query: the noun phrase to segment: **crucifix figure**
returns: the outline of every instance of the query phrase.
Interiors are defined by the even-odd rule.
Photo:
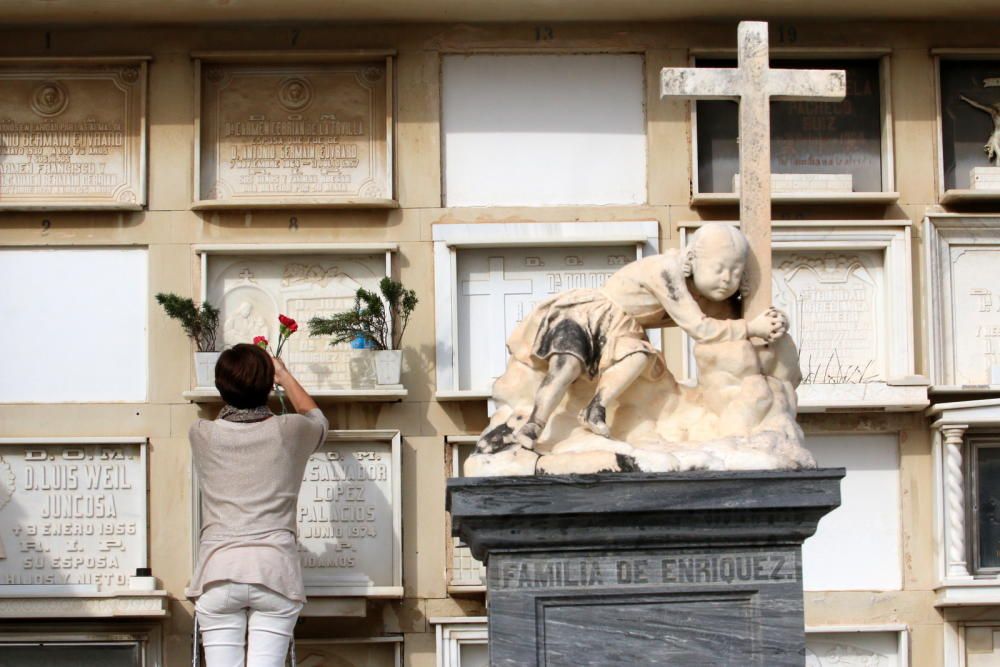
[[[661,73],[661,97],[680,97],[692,100],[736,100],[739,104],[740,225],[751,246],[746,269],[749,296],[744,305],[744,317],[752,317],[766,311],[771,305],[771,171],[770,148],[770,100],[842,100],[846,93],[846,73],[842,70],[810,70],[770,69],[767,22],[740,22],[738,29],[738,64],[737,68],[664,68]]]

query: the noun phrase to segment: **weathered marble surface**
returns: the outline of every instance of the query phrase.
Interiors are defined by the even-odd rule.
[[[651,665],[802,666],[805,650],[801,575],[801,543],[814,532],[820,518],[840,504],[839,486],[843,468],[794,472],[760,472],[578,475],[541,477],[459,478],[448,481],[448,500],[454,534],[468,544],[477,558],[486,559],[492,667],[608,665]]]
[[[796,388],[801,378],[795,345],[787,334],[788,316],[773,308],[753,319],[740,319],[739,294],[748,257],[748,242],[741,232],[720,222],[700,226],[683,252],[673,250],[632,262],[611,275],[602,287],[566,291],[540,303],[519,324],[507,341],[510,357],[505,373],[493,385],[493,398],[497,408],[463,469],[470,476],[591,473],[610,471],[664,472],[686,470],[800,469],[814,466],[796,422]],[[694,354],[698,372],[697,384],[678,384],[643,329],[677,325],[695,341]]]

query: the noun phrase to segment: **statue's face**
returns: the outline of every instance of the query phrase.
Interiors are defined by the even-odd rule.
[[[731,242],[717,244],[705,244],[699,249],[692,263],[692,279],[698,292],[706,297],[715,301],[723,301],[734,295],[739,288],[745,266],[746,258]]]

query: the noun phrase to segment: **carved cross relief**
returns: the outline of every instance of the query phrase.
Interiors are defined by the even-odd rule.
[[[769,64],[768,29],[766,22],[740,22],[738,29],[738,64],[737,68],[664,68],[661,73],[661,97],[678,97],[694,100],[735,100],[739,103],[740,225],[750,244],[750,254],[746,270],[751,295],[744,307],[746,317],[753,317],[765,311],[771,305],[771,203],[770,100],[790,100],[841,101],[846,95],[846,73],[842,70],[807,70],[771,69]]]

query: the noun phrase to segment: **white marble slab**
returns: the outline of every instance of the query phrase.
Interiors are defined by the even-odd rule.
[[[884,252],[846,249],[834,252],[821,250],[773,251],[773,282],[774,304],[789,315],[791,334],[798,346],[804,385],[859,385],[885,381],[888,330],[885,317],[886,287],[884,273]]]
[[[399,432],[390,438],[366,439],[364,434],[336,436],[311,457],[304,475],[298,503],[298,521],[300,556],[307,593],[313,595],[345,594],[401,597],[400,504],[400,469]]]
[[[925,316],[929,326],[933,379],[934,385],[983,387],[1000,385],[1000,216],[929,216],[926,220],[928,281],[931,293]]]
[[[0,542],[4,557],[0,559],[0,595],[55,597],[106,595],[128,590],[129,578],[140,568],[147,567],[147,489],[145,440],[102,439],[85,438],[77,440],[4,440],[0,445]]]

